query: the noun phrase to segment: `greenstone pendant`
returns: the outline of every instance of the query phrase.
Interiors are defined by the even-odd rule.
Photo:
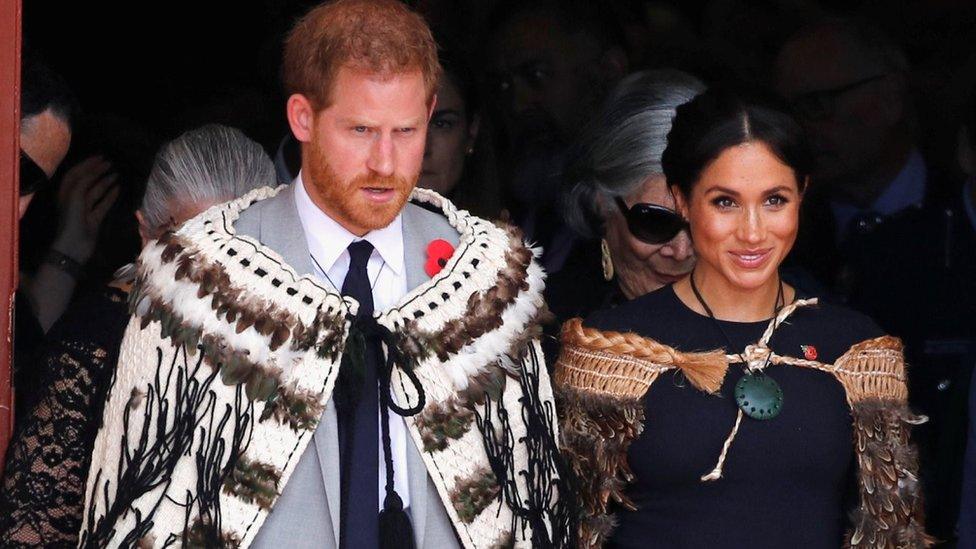
[[[752,374],[746,373],[737,383],[734,390],[734,396],[737,404],[742,411],[752,419],[763,420],[772,419],[780,413],[783,403],[783,392],[776,381],[762,373]]]

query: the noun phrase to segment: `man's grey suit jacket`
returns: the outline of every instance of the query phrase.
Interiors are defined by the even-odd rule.
[[[336,410],[330,399],[311,442],[301,458],[277,502],[256,537],[252,547],[260,549],[284,548],[295,549],[326,549],[338,547],[340,478]],[[276,252],[300,275],[311,275],[314,270],[297,209],[293,184],[274,197],[254,205],[243,212],[235,227],[237,234],[251,236]],[[411,519],[414,530],[416,546],[420,549],[449,549],[459,546],[453,527],[412,438],[408,437],[407,452]],[[439,238],[458,245],[459,234],[443,217],[408,203],[402,213],[405,264],[408,291],[429,280],[423,268],[428,242]]]

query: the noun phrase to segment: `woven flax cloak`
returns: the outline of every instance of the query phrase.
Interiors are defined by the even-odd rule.
[[[300,277],[273,251],[251,238],[234,234],[233,223],[245,208],[280,191],[266,188],[207,211],[145,249],[139,258],[137,279],[129,300],[133,312],[93,453],[80,546],[158,547],[167,545],[248,547],[309,443],[331,394],[357,305],[307,276]],[[410,199],[438,208],[460,235],[459,247],[440,273],[407,294],[396,307],[374,316],[387,341],[384,350],[397,356],[391,383],[397,402],[405,409],[417,405],[421,397],[409,378],[415,376],[423,390],[424,409],[405,421],[464,547],[561,545],[572,536],[571,514],[561,499],[555,413],[549,380],[537,340],[539,320],[547,313],[541,297],[544,274],[516,230],[473,217],[433,192],[417,189]]]
[[[904,359],[900,339],[885,336],[855,344],[833,364],[777,355],[766,346],[773,329],[798,306],[816,305],[816,300],[797,300],[780,312],[758,344],[748,346],[742,355],[726,355],[723,351],[703,352],[684,352],[636,334],[599,330],[583,326],[581,319],[571,319],[562,328],[562,351],[555,367],[554,382],[561,406],[560,419],[563,451],[580,482],[579,500],[584,510],[578,533],[579,548],[600,548],[613,532],[614,519],[608,508],[612,501],[626,508],[634,508],[624,490],[634,476],[627,462],[628,446],[644,430],[644,395],[663,372],[680,370],[694,388],[711,394],[719,390],[730,363],[741,361],[780,364],[817,369],[831,374],[842,384],[851,410],[860,501],[851,518],[853,523],[845,538],[845,547],[886,548],[913,548],[929,546],[935,541],[925,534],[921,489],[917,477],[918,467],[917,452],[909,440],[910,427],[925,420],[908,410]],[[701,480],[712,481],[721,477],[721,465]]]

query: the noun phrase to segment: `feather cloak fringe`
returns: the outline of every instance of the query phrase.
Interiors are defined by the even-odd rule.
[[[920,423],[920,418],[910,412],[906,404],[889,399],[868,398],[852,405],[855,450],[859,468],[859,485],[860,505],[851,513],[853,527],[846,537],[845,547],[895,548],[929,547],[936,541],[925,533],[921,488],[917,477],[918,457],[916,448],[908,442],[911,426]]]
[[[556,396],[560,414],[561,442],[564,455],[571,468],[581,514],[579,518],[579,547],[600,547],[615,527],[614,517],[607,513],[608,504],[612,501],[629,509],[636,509],[624,492],[626,485],[634,476],[627,461],[627,452],[631,443],[643,431],[644,407],[640,399],[610,397],[564,386],[557,389]]]
[[[279,193],[280,189],[259,189],[241,198],[207,211],[141,253],[130,307],[133,311],[93,453],[80,546],[249,546],[285,486],[331,395],[355,303],[328,290],[309,277],[300,277],[274,252],[249,237],[236,235],[231,227],[243,209]],[[392,375],[394,398],[405,407],[418,400],[403,368],[420,380],[427,406],[406,422],[464,548],[571,545],[575,529],[556,440],[558,428],[549,377],[538,346],[539,322],[548,316],[541,297],[545,275],[518,231],[470,216],[433,192],[417,188],[411,198],[438,208],[461,236],[459,248],[439,274],[404,297],[402,305],[376,316],[379,324],[394,334],[405,361]]]

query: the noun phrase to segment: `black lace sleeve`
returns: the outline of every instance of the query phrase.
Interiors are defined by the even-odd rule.
[[[4,547],[73,547],[77,545],[83,509],[85,487],[91,449],[101,421],[101,413],[127,319],[124,293],[112,288],[77,302],[52,330],[47,344],[40,354],[38,366],[46,370],[46,382],[33,409],[23,420],[9,447],[3,481],[0,487],[0,544]]]

